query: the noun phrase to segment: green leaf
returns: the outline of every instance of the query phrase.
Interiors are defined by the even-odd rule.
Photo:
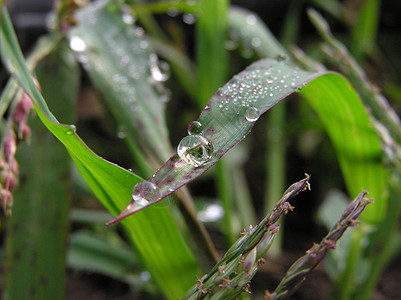
[[[123,14],[114,1],[98,1],[86,6],[77,12],[76,16],[78,24],[69,31],[70,44],[85,68],[96,88],[100,90],[111,112],[126,134],[130,136],[141,148],[147,156],[163,163],[172,153],[164,116],[165,104],[162,100],[165,92],[162,83],[166,78],[160,65],[157,56],[151,51],[149,43],[143,36],[143,29],[123,21]],[[156,89],[161,89],[161,94],[157,94]]]
[[[31,130],[30,144],[23,143],[18,146],[17,159],[20,165],[20,171],[21,185],[16,189],[13,213],[8,225],[7,240],[7,270],[5,292],[9,299],[63,299],[65,292],[65,274],[66,242],[68,229],[69,204],[71,200],[70,187],[70,160],[64,148],[43,126],[38,118],[32,118],[29,123]],[[55,111],[63,111],[63,115],[66,120],[71,121],[74,113],[74,107],[78,89],[78,66],[64,43],[57,46],[52,53],[41,62],[37,69],[38,78],[43,92]],[[65,84],[64,89],[59,83]]]
[[[278,102],[304,85],[320,74],[316,73],[305,72],[287,65],[285,62],[272,59],[264,59],[253,64],[234,77],[212,97],[202,112],[198,120],[202,126],[202,135],[189,135],[185,139],[190,141],[192,148],[188,149],[184,158],[180,158],[177,154],[173,156],[151,177],[150,181],[156,188],[141,195],[149,201],[146,205],[132,201],[116,220],[109,222],[112,224],[159,201],[179,188],[204,173],[214,164],[223,157],[225,153],[241,141],[249,133],[260,114],[264,113]],[[197,166],[187,161],[206,151],[210,144],[213,148],[210,158]],[[209,141],[209,145],[205,146],[205,141]],[[199,142],[203,143],[204,149],[198,150],[203,145]]]
[[[198,102],[201,108],[204,106],[213,94],[227,79],[228,56],[224,46],[226,40],[227,18],[227,12],[230,1],[224,0],[201,0],[199,7],[199,18],[197,24],[197,75],[199,80],[198,85]]]
[[[371,122],[357,94],[346,79],[340,75],[332,73],[318,78],[306,86],[302,90],[302,94],[316,111],[324,124],[336,151],[347,188],[353,198],[357,196],[363,188],[369,191],[369,196],[375,200],[374,203],[367,207],[361,217],[361,219],[376,223],[384,217],[387,203],[384,192],[386,184],[386,172],[381,162],[382,156],[382,152],[379,140],[374,130]]]
[[[387,204],[385,190],[387,174],[381,161],[382,157],[382,152],[379,139],[374,132],[372,124],[366,112],[358,95],[346,79],[337,74],[328,74],[314,80],[304,87],[302,95],[305,95],[309,103],[316,112],[325,126],[327,131],[336,150],[341,169],[349,192],[352,198],[356,197],[363,189],[367,189],[375,202],[366,209],[360,219],[375,223],[383,218]],[[234,32],[247,47],[252,47],[257,54],[263,57],[289,56],[287,51],[280,44],[260,19],[248,11],[240,9],[230,11],[230,30]],[[240,28],[241,20],[247,24],[244,28]],[[255,48],[255,38],[258,42]]]
[[[245,49],[252,49],[260,57],[273,57],[288,53],[282,45],[281,45],[259,17],[254,13],[242,8],[230,8],[228,16],[228,25],[230,37],[233,41],[242,43]]]
[[[1,54],[7,66],[14,76],[32,99],[37,113],[44,125],[64,144],[79,170],[96,196],[111,213],[116,214],[124,207],[131,196],[133,186],[141,180],[138,176],[116,165],[106,161],[95,154],[86,146],[76,133],[73,127],[59,123],[49,110],[44,99],[35,85],[27,68],[20,50],[7,12],[3,9],[3,15],[1,31]],[[193,256],[184,241],[168,209],[163,207],[147,209],[133,218],[127,219],[123,224],[129,233],[130,240],[134,243],[142,257],[150,273],[159,284],[168,299],[175,299],[183,294],[194,282],[194,275],[200,272]]]
[[[111,245],[109,241],[88,231],[78,231],[80,232],[73,233],[70,239],[70,247],[68,255],[68,265],[73,268],[100,273],[124,281],[129,282],[129,275],[139,268],[139,261],[133,254],[131,250],[121,245]]]

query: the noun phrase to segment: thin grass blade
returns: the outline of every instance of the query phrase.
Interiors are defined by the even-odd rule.
[[[133,200],[126,208],[118,218],[107,224],[112,224],[161,200],[165,197],[202,174],[223,157],[225,153],[246,137],[261,114],[269,109],[281,100],[321,74],[302,71],[287,64],[283,61],[271,59],[263,59],[253,64],[234,77],[223,87],[218,90],[205,107],[197,121],[201,124],[201,134],[187,136],[186,140],[195,140],[194,144],[182,158],[177,154],[171,157],[148,181],[155,187],[144,195],[148,203],[138,203]],[[191,160],[191,155],[198,155],[200,143],[195,143],[200,140],[203,144],[206,140],[213,149],[209,159],[198,164]]]
[[[1,55],[9,69],[32,99],[37,113],[44,125],[64,144],[77,167],[92,190],[101,202],[111,213],[116,214],[126,205],[127,199],[131,199],[132,190],[134,185],[141,181],[140,177],[112,163],[106,161],[95,154],[87,147],[75,132],[75,127],[59,123],[49,110],[45,101],[34,83],[26,66],[7,13],[3,8],[2,14],[1,41]],[[193,256],[183,239],[172,216],[168,210],[162,206],[148,210],[122,223],[129,233],[128,237],[133,242],[141,255],[147,268],[161,288],[168,299],[174,299],[183,294],[193,283],[192,279],[195,274],[199,274],[199,269]]]
[[[124,134],[129,135],[135,143],[139,145],[143,152],[160,163],[164,161],[173,153],[169,142],[167,128],[164,116],[165,106],[163,99],[166,92],[162,82],[167,79],[167,75],[162,68],[165,64],[161,65],[155,53],[151,50],[150,45],[143,35],[143,29],[136,26],[124,15],[119,5],[112,1],[97,1],[86,6],[77,12],[77,18],[78,24],[69,31],[70,44],[85,68],[96,88],[101,91],[106,103],[117,122],[125,127]],[[161,90],[158,95],[157,90]]]

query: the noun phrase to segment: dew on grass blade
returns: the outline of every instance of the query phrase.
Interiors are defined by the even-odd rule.
[[[200,122],[196,121],[192,121],[188,126],[188,127],[187,131],[189,135],[198,135],[202,134],[203,130],[204,129],[202,124]]]
[[[156,190],[156,186],[152,182],[148,181],[145,180],[136,184],[133,190],[132,197],[133,201],[137,204],[144,206],[151,202],[151,197],[149,197],[150,194]]]
[[[66,134],[69,135],[73,135],[76,131],[76,126],[72,124],[67,126],[69,127],[68,128],[70,129],[67,129]]]
[[[198,167],[203,165],[209,161],[213,152],[213,147],[209,140],[202,136],[198,135],[190,135],[183,138],[179,144],[177,148],[177,152],[181,159],[182,159],[187,163],[193,166]]]
[[[255,107],[249,107],[245,112],[245,116],[248,121],[250,122],[254,122],[258,120],[260,115],[260,114],[259,110]]]

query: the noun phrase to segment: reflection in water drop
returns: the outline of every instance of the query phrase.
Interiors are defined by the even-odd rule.
[[[257,121],[260,115],[260,114],[259,110],[255,107],[251,107],[246,110],[245,115],[246,119],[250,122],[254,122]]]
[[[187,131],[189,135],[200,135],[203,131],[203,126],[200,122],[196,121],[192,121],[188,126],[188,127]]]
[[[87,48],[87,46],[84,40],[77,36],[74,36],[70,38],[70,40],[69,45],[72,50],[78,52],[84,52]]]
[[[148,201],[147,196],[156,190],[156,186],[152,183],[148,181],[145,180],[136,184],[133,190],[132,196],[133,202],[134,200],[136,204],[138,204],[142,206],[146,205],[150,202],[150,198]]]
[[[181,159],[182,159],[187,163],[193,166],[198,167],[203,165],[209,161],[213,152],[213,147],[209,140],[199,135],[190,135],[183,138],[179,144],[177,148],[177,152]]]

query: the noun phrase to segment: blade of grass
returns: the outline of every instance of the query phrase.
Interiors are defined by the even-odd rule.
[[[68,33],[71,45],[74,50],[76,40],[84,42],[85,49],[78,48],[77,54],[87,71],[93,84],[101,91],[107,104],[118,123],[124,125],[126,137],[138,145],[145,155],[156,161],[156,165],[165,160],[171,155],[172,151],[168,138],[168,134],[164,116],[165,104],[155,92],[155,87],[163,87],[156,81],[160,78],[153,79],[152,72],[161,72],[155,61],[151,61],[151,56],[157,59],[152,52],[146,39],[138,33],[134,25],[124,23],[121,12],[115,2],[107,1],[99,1],[86,6],[75,14],[78,22]]]
[[[142,206],[132,201],[129,206],[119,217],[110,223],[114,223],[123,218],[145,208],[162,199],[177,189],[204,173],[213,165],[229,150],[237,144],[249,133],[257,118],[247,120],[246,111],[250,109],[256,110],[258,116],[269,109],[282,99],[321,74],[305,72],[289,66],[284,62],[271,59],[264,59],[253,64],[235,76],[213,96],[201,114],[198,120],[203,126],[202,136],[212,144],[214,149],[210,159],[203,164],[196,167],[187,163],[177,155],[173,156],[149,179],[157,188],[144,196],[151,201],[147,204]]]
[[[380,0],[368,0],[363,2],[363,3],[359,9],[356,23],[353,27],[352,33],[351,52],[357,61],[360,61],[363,55],[368,54],[372,54],[374,49],[376,36],[377,34],[379,18],[380,8]]]
[[[20,165],[21,186],[16,190],[14,204],[13,215],[10,220],[7,235],[7,271],[5,293],[9,299],[63,299],[65,292],[65,267],[66,247],[65,242],[67,238],[68,226],[69,204],[71,200],[70,187],[70,161],[63,147],[48,131],[44,131],[40,120],[36,118],[28,122],[32,130],[30,144],[21,144],[16,155]],[[66,49],[66,43],[61,43],[37,67],[38,80],[42,89],[54,111],[63,113],[65,120],[70,122],[73,118],[75,101],[77,97],[79,72],[78,66]]]
[[[227,0],[201,0],[199,8],[197,27],[197,56],[198,102],[200,107],[204,107],[208,100],[227,79],[228,63],[228,55],[225,46],[227,31],[227,14],[229,3]],[[231,245],[235,238],[232,225],[233,205],[233,191],[232,189],[233,185],[228,167],[223,159],[216,167],[216,177],[218,193],[223,205],[225,211],[224,218],[226,238],[229,245]]]
[[[161,99],[163,95],[157,95],[156,90],[164,88],[160,74],[161,70],[157,63],[157,58],[150,48],[149,43],[145,37],[138,33],[137,28],[132,24],[123,23],[122,8],[112,1],[104,1],[88,5],[77,14],[78,25],[71,29],[69,33],[70,43],[74,43],[77,38],[86,45],[86,50],[77,53],[88,73],[92,82],[102,94],[108,107],[115,119],[124,129],[125,139],[140,169],[147,173],[152,167],[152,172],[173,153],[172,148],[168,139],[167,128],[164,115],[165,111],[165,104]],[[206,231],[195,217],[192,200],[189,193],[182,191],[177,195],[182,204],[181,208],[182,214],[186,214],[188,219],[192,217],[192,222],[188,224],[193,235],[197,236],[195,240],[199,243],[199,248],[209,252],[210,259],[214,262],[215,251]],[[177,209],[174,205],[171,209]],[[105,43],[109,47],[104,47]]]
[[[111,213],[116,214],[124,207],[128,199],[130,199],[133,186],[142,180],[138,176],[111,163],[104,160],[93,153],[82,141],[71,127],[59,123],[49,110],[43,98],[31,78],[20,50],[7,13],[3,8],[3,15],[1,37],[1,54],[9,69],[32,99],[37,113],[43,123],[66,147],[81,173],[92,190],[105,207],[109,209]],[[150,272],[165,294],[168,299],[175,299],[186,291],[193,283],[192,279],[195,274],[199,274],[199,269],[192,254],[185,243],[168,209],[160,207],[144,211],[136,217],[126,220],[123,224],[129,233],[128,237],[136,246]]]

